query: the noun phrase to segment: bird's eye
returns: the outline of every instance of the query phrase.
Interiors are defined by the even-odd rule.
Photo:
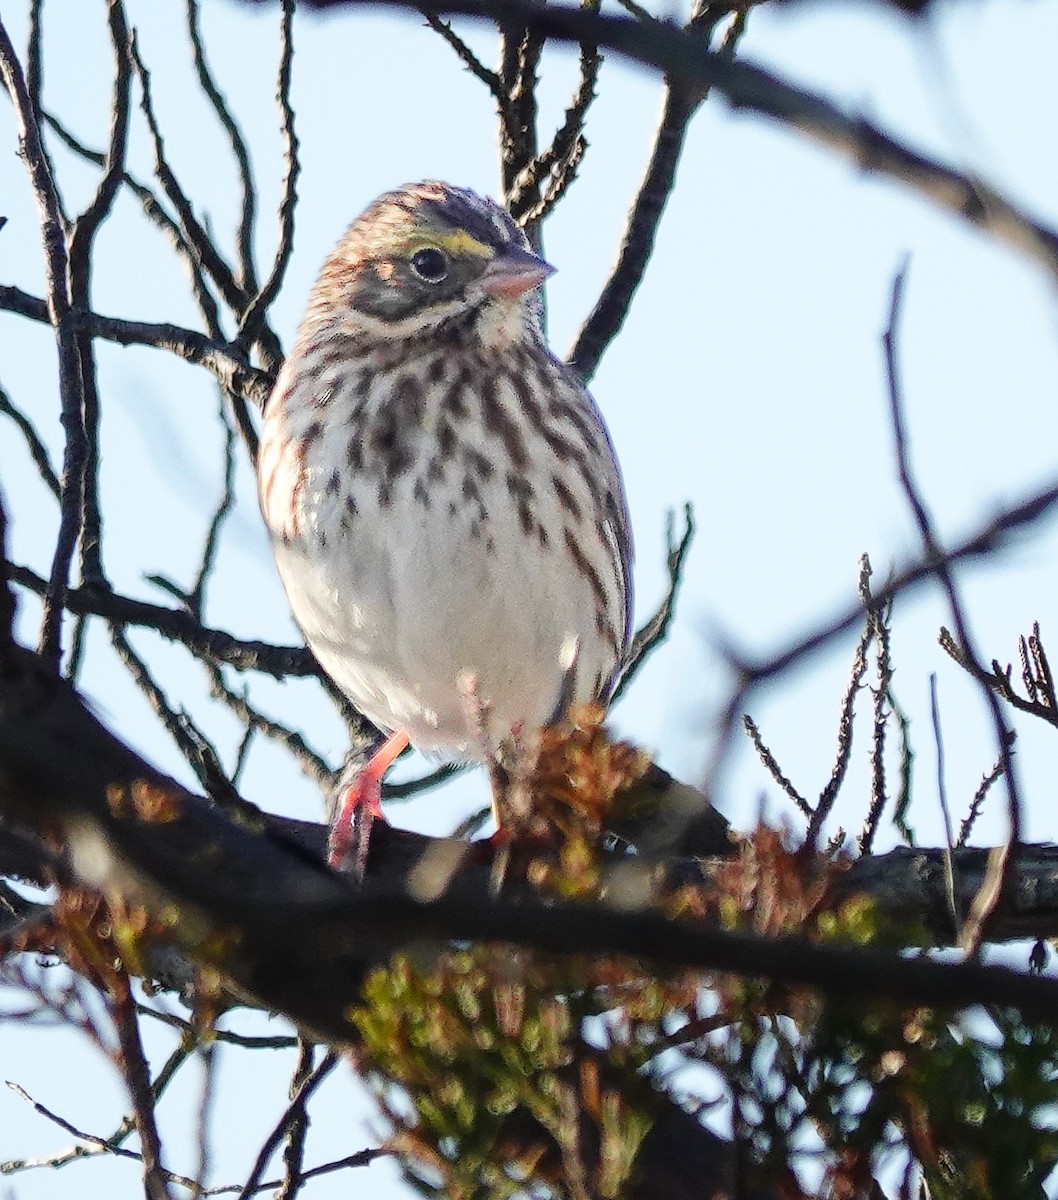
[[[428,283],[439,283],[445,278],[448,272],[448,262],[444,253],[435,247],[426,247],[415,252],[411,259],[412,269],[419,278]]]

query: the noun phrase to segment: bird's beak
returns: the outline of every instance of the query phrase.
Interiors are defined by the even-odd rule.
[[[480,280],[483,291],[491,297],[512,299],[538,286],[556,270],[536,254],[517,246],[510,246],[493,258],[486,268]]]

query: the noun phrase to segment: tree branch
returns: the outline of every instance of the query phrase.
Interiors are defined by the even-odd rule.
[[[557,4],[541,5],[531,0],[451,0],[384,0],[385,6],[439,14],[462,15],[492,22],[505,31],[529,28],[538,35],[555,41],[593,44],[651,68],[692,89],[710,88],[723,94],[732,106],[779,121],[834,151],[860,169],[898,180],[939,206],[1042,265],[1050,274],[1058,274],[1058,233],[1028,216],[1011,200],[981,180],[940,163],[910,147],[862,115],[852,112],[816,93],[788,84],[764,68],[714,52],[703,52],[698,38],[671,24],[659,21],[646,24],[636,19]],[[305,8],[330,9],[362,7],[368,0],[303,0]],[[242,0],[260,5],[265,0]]]
[[[54,329],[57,345],[61,421],[66,437],[61,485],[61,516],[44,603],[40,643],[42,653],[57,671],[62,657],[61,632],[64,604],[75,548],[82,530],[85,467],[88,453],[84,419],[84,391],[69,286],[69,268],[65,222],[56,185],[43,149],[37,117],[18,59],[6,30],[0,18],[0,78],[14,106],[19,138],[19,153],[27,169],[39,212],[45,263],[48,320]]]
[[[143,322],[103,316],[94,312],[75,312],[72,317],[77,324],[85,326],[92,336],[125,346],[141,345],[169,351],[191,364],[204,366],[230,394],[245,397],[260,408],[270,393],[275,379],[271,373],[252,366],[239,348],[216,340],[202,333],[171,324]],[[0,310],[12,312],[41,323],[50,323],[47,302],[14,286],[0,285]]]

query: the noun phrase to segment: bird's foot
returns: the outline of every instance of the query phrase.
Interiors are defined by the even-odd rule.
[[[375,820],[384,820],[381,809],[381,782],[388,768],[410,743],[406,732],[399,731],[390,736],[375,753],[345,792],[329,832],[327,852],[327,862],[332,869],[351,872],[362,878],[365,871],[371,831]]]

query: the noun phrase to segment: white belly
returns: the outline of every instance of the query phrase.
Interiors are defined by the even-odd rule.
[[[515,512],[493,511],[486,531],[471,532],[470,522],[450,517],[437,502],[427,512],[400,488],[386,513],[366,519],[361,508],[353,531],[328,538],[325,554],[304,543],[276,546],[277,561],[293,612],[320,664],[363,713],[383,729],[406,728],[418,748],[475,754],[475,740],[459,685],[466,676],[476,679],[480,698],[491,707],[490,734],[501,739],[520,723],[532,728],[547,719],[555,705],[573,639],[578,645],[576,701],[592,699],[611,674],[617,658],[596,633],[593,594],[564,551],[561,528],[551,531],[547,548],[525,538]]]

